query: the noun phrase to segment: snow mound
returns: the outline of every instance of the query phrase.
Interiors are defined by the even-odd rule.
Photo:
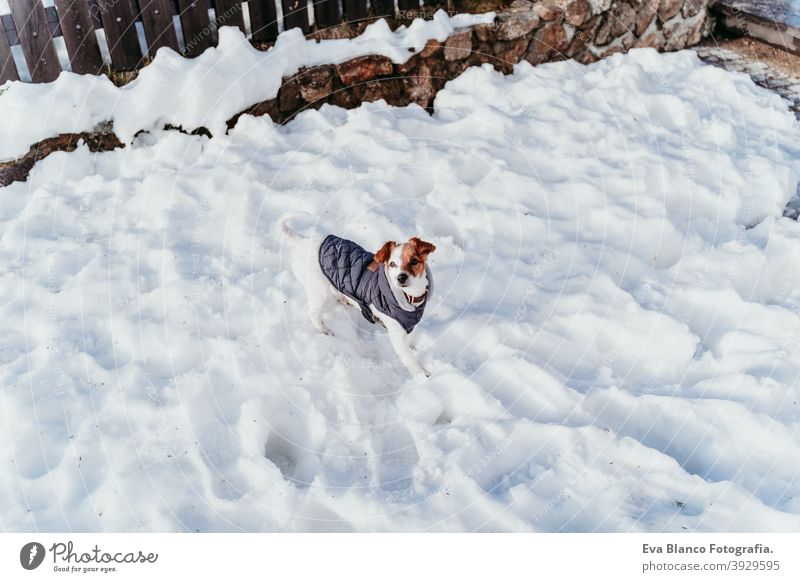
[[[437,10],[432,20],[417,19],[392,31],[384,19],[371,23],[358,38],[317,41],[305,38],[300,28],[294,28],[280,34],[274,46],[265,52],[255,49],[237,27],[220,28],[218,46],[209,49],[196,58],[188,59],[166,47],[160,49],[150,65],[142,69],[136,79],[123,87],[116,87],[106,76],[80,75],[64,71],[53,83],[37,84],[8,81],[0,92],[0,107],[4,113],[0,118],[0,161],[15,159],[25,154],[32,144],[59,134],[89,132],[102,122],[113,121],[115,134],[125,143],[130,142],[138,131],[161,128],[168,124],[190,130],[205,127],[214,135],[221,135],[227,130],[226,121],[252,105],[276,97],[283,78],[294,76],[301,68],[327,64],[339,64],[363,55],[383,55],[397,63],[404,63],[433,39],[444,41],[455,29],[493,21],[496,13],[447,15],[444,10]]]
[[[28,182],[5,187],[0,203],[0,314],[4,323],[0,359],[4,431],[0,431],[0,513],[5,531],[217,531],[362,530],[643,531],[800,530],[798,362],[800,358],[800,226],[780,215],[800,176],[797,125],[780,98],[756,87],[747,77],[702,65],[693,54],[636,50],[587,67],[568,62],[519,67],[507,78],[486,67],[470,69],[438,94],[433,117],[418,107],[392,108],[378,101],[350,111],[324,106],[281,128],[266,118],[244,117],[230,134],[210,139],[171,132],[142,133],[127,149],[94,155],[85,148],[51,155],[35,167]],[[334,337],[315,334],[305,313],[303,292],[287,268],[287,243],[275,220],[289,210],[316,217],[297,226],[335,232],[376,250],[384,240],[420,235],[438,245],[431,262],[438,289],[419,328],[417,349],[432,378],[422,383],[409,380],[382,331],[343,305],[326,319]]]

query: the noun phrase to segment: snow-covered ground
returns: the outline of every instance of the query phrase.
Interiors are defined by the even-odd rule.
[[[375,54],[386,56],[395,63],[405,63],[431,39],[443,41],[457,29],[476,24],[493,22],[495,13],[449,15],[440,9],[431,20],[417,19],[392,31],[384,19],[373,22],[356,38],[318,40],[306,39],[299,27],[281,33],[274,45],[266,52],[255,49],[237,27],[224,27],[220,30],[218,45],[205,51],[196,58],[188,59],[166,47],[159,50],[153,62],[141,70],[135,80],[119,88],[105,76],[84,76],[65,72],[47,86],[20,82],[9,82],[0,88],[0,161],[13,160],[25,154],[33,143],[65,133],[90,132],[98,123],[112,121],[116,135],[126,144],[140,131],[161,128],[167,124],[190,131],[204,126],[214,136],[226,133],[227,120],[256,103],[276,97],[283,78],[294,76],[300,68],[326,64],[339,64],[360,56]]]
[[[29,180],[0,190],[0,420],[0,530],[211,531],[366,530],[639,531],[800,530],[800,326],[800,225],[780,216],[800,177],[798,125],[779,97],[757,87],[745,76],[702,65],[691,51],[661,56],[647,48],[585,67],[573,62],[519,67],[506,78],[487,67],[470,69],[437,96],[433,117],[418,107],[392,108],[378,101],[350,111],[326,106],[280,128],[266,118],[243,117],[232,133],[209,138],[152,130],[123,150],[95,155],[85,149],[52,155],[36,165]],[[417,333],[420,357],[433,376],[424,382],[409,380],[383,332],[342,306],[327,321],[335,337],[317,335],[305,315],[303,293],[287,266],[286,242],[276,221],[287,211],[311,213],[304,225],[340,234],[375,249],[385,240],[420,235],[438,246],[431,260],[438,290]]]

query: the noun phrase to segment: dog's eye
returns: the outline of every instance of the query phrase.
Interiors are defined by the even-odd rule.
[[[396,266],[395,262],[390,262],[390,267],[395,268]]]
[[[412,258],[410,262],[411,265],[414,266],[418,264],[419,263],[418,259],[414,258]]]

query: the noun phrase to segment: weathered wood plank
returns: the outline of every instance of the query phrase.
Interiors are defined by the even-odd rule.
[[[23,53],[31,75],[31,80],[35,83],[49,82],[55,80],[61,72],[61,67],[53,44],[52,37],[43,6],[39,0],[9,0],[10,9],[18,32]]]
[[[142,56],[135,27],[135,13],[131,4],[130,0],[98,0],[98,5],[109,48],[112,63],[117,70],[131,70],[136,68],[142,60]]]
[[[324,28],[336,25],[340,22],[342,16],[340,12],[338,0],[314,0],[315,19],[316,27],[319,28]]]
[[[277,12],[274,0],[248,0],[250,18],[252,33],[252,39],[256,41],[271,41],[278,37],[278,33]]]
[[[372,8],[374,16],[393,16],[395,12],[394,4],[394,0],[371,0]]]
[[[101,71],[103,63],[94,29],[89,7],[85,0],[55,0],[55,4],[60,20],[61,30],[70,60],[72,71],[79,74],[97,74]]]
[[[420,0],[398,0],[398,7],[400,11],[419,10],[420,6]]]
[[[3,27],[0,25],[0,85],[9,80],[19,80],[19,76],[11,51],[10,46]]]
[[[213,45],[212,33],[208,11],[208,5],[207,0],[177,0],[183,33],[185,47],[183,52],[184,56],[193,57],[197,56]]]
[[[98,30],[102,29],[103,27],[99,4],[98,3],[99,0],[88,0],[90,12],[95,29]]]
[[[154,57],[159,48],[168,47],[177,52],[179,48],[176,34],[172,19],[172,5],[171,0],[139,0],[140,13],[150,56]]]
[[[367,0],[343,0],[344,15],[346,20],[353,22],[364,19],[368,16],[368,7]]]
[[[216,0],[215,4],[216,22],[218,27],[227,26],[237,26],[242,32],[246,33],[242,8],[242,3],[238,0]]]
[[[10,46],[19,45],[19,40],[14,23],[13,18],[10,14],[2,14],[0,17],[0,22],[5,31],[8,42]],[[55,7],[51,6],[44,7],[47,21],[50,27],[52,37],[62,36]]]
[[[800,17],[794,18],[789,14],[783,14],[782,19],[764,18],[764,9],[759,2],[734,2],[730,0],[726,0],[713,5],[719,26],[723,29],[765,42],[782,50],[800,55]]]
[[[282,0],[284,26],[285,30],[298,27],[301,28],[304,33],[308,33],[310,28],[306,0]]]

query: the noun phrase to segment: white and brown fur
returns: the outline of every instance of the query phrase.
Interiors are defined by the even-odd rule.
[[[435,245],[414,237],[403,243],[386,241],[377,252],[369,268],[374,269],[382,264],[393,294],[401,308],[411,311],[427,300],[429,285],[426,269],[428,256],[436,249]],[[348,303],[358,307],[356,303],[336,289],[322,272],[319,263],[319,249],[324,237],[303,237],[289,226],[284,219],[282,228],[292,241],[292,270],[306,291],[309,317],[315,329],[324,334],[333,335],[323,321],[322,316],[338,303]],[[410,344],[410,336],[397,321],[370,305],[374,319],[385,326],[391,343],[399,359],[412,376],[429,375],[416,358]]]

